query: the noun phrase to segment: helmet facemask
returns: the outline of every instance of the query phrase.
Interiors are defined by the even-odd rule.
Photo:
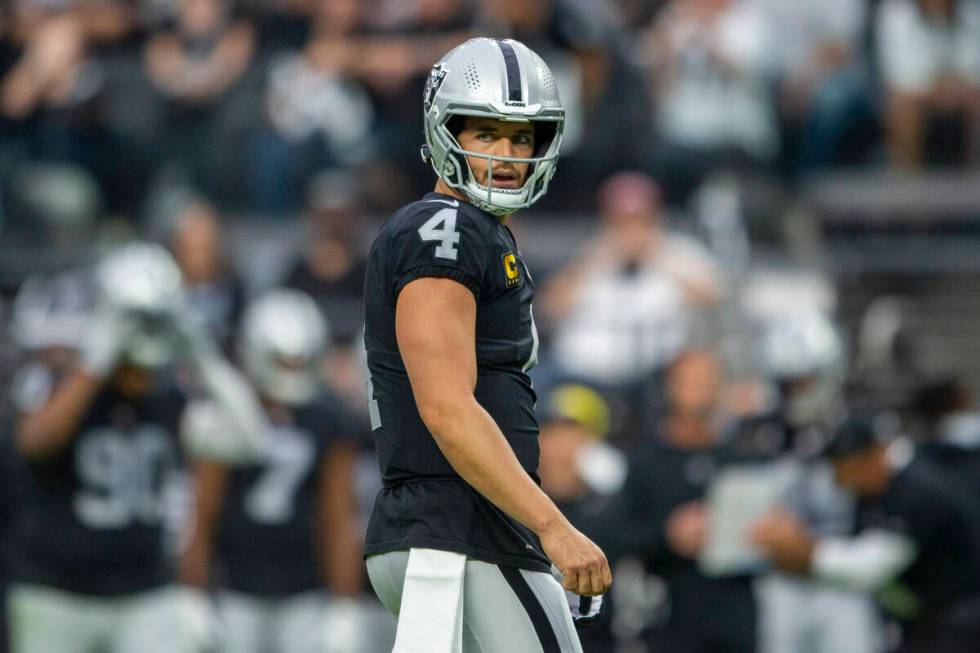
[[[555,173],[564,123],[563,115],[559,114],[523,119],[516,119],[488,112],[447,112],[432,128],[427,130],[429,145],[429,160],[438,176],[450,187],[465,195],[472,204],[487,212],[498,216],[507,215],[519,209],[529,207],[547,192],[548,184]],[[466,116],[483,117],[491,120],[530,123],[534,128],[535,157],[504,157],[463,149],[456,137]],[[492,185],[494,163],[529,164],[522,187],[513,189],[496,188]],[[480,184],[476,180],[466,157],[480,158],[488,161],[487,185]]]
[[[504,216],[531,205],[545,193],[555,172],[564,126],[565,114],[554,78],[547,64],[524,44],[512,39],[481,38],[469,39],[444,55],[432,68],[422,97],[425,140],[422,159],[431,165],[441,181],[475,206],[496,216]],[[459,122],[469,117],[534,126],[535,150],[531,157],[503,157],[464,149],[457,138]],[[492,171],[503,163],[527,165],[528,171],[521,188],[493,187]],[[488,170],[487,185],[477,183],[468,160],[485,159]]]

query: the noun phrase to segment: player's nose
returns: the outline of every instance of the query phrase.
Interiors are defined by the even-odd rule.
[[[513,141],[509,138],[505,136],[498,137],[493,145],[493,154],[497,156],[506,157],[512,157],[516,156],[515,152],[516,152]]]

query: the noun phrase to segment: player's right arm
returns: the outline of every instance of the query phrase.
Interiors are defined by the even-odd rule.
[[[48,396],[23,410],[15,430],[15,443],[22,456],[30,460],[41,460],[55,456],[70,444],[91,404],[116,366],[122,351],[123,344],[134,326],[129,318],[115,310],[103,309],[96,312],[87,329],[87,336],[80,349],[77,364]]]
[[[198,460],[194,466],[195,507],[190,542],[181,557],[179,568],[180,581],[193,587],[205,588],[208,583],[213,547],[217,532],[218,521],[225,494],[227,483],[228,469],[223,464],[205,460]]]
[[[396,307],[396,336],[421,418],[451,465],[462,478],[496,506],[537,534],[547,555],[563,574],[565,588],[583,595],[595,595],[605,592],[611,584],[611,573],[605,557],[598,547],[573,527],[525,471],[496,423],[474,397],[477,378],[475,343],[476,303],[472,291],[454,279],[423,277],[409,282],[398,295]]]
[[[23,412],[15,431],[15,443],[21,455],[30,460],[41,460],[56,455],[70,443],[92,401],[102,387],[102,379],[84,370],[76,370],[60,383],[45,402],[37,409]]]

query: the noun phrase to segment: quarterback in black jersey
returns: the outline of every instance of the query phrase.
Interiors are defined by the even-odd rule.
[[[33,378],[19,394],[14,434],[21,505],[9,602],[13,653],[50,653],[58,651],[85,653],[198,653],[207,635],[188,614],[200,602],[177,585],[166,536],[175,530],[171,500],[180,489],[183,454],[178,434],[186,396],[172,383],[171,362],[180,354],[197,372],[206,393],[229,414],[227,439],[242,453],[257,446],[258,408],[247,386],[221,356],[206,330],[185,311],[179,269],[164,249],[135,243],[109,256],[97,269],[98,300],[92,323],[86,329],[77,361],[60,375],[43,366],[29,370]]]
[[[534,53],[516,40],[470,39],[434,65],[423,96],[427,141],[422,153],[439,176],[434,192],[396,212],[379,233],[370,252],[365,285],[367,362],[372,423],[384,485],[376,500],[366,539],[369,576],[378,595],[399,620],[396,650],[531,651],[581,651],[572,621],[580,600],[571,612],[552,568],[567,590],[585,596],[601,595],[612,583],[608,564],[599,548],[573,528],[537,485],[538,427],[534,414],[535,394],[526,372],[537,358],[537,337],[531,305],[535,285],[507,223],[508,215],[543,196],[554,170],[565,116],[548,66]]]

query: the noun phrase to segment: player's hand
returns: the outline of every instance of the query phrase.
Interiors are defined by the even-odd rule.
[[[611,570],[605,556],[598,546],[566,522],[539,534],[544,551],[563,576],[562,585],[565,589],[583,596],[594,596],[605,593],[612,584]]]
[[[795,573],[805,573],[809,568],[816,543],[806,528],[797,518],[787,511],[776,511],[764,517],[751,528],[750,541],[769,556],[775,566],[784,571]]]
[[[86,336],[79,349],[79,358],[82,368],[88,373],[99,378],[104,378],[110,375],[118,364],[128,343],[136,329],[135,320],[126,312],[110,306],[99,306],[89,320]]]
[[[667,543],[673,551],[684,558],[693,559],[699,555],[704,546],[707,536],[707,517],[703,504],[697,500],[681,505],[672,511],[666,522],[665,531]]]
[[[170,317],[179,342],[179,349],[182,355],[188,359],[195,360],[208,351],[211,344],[211,335],[204,320],[182,296],[178,301],[173,303],[170,308]]]

